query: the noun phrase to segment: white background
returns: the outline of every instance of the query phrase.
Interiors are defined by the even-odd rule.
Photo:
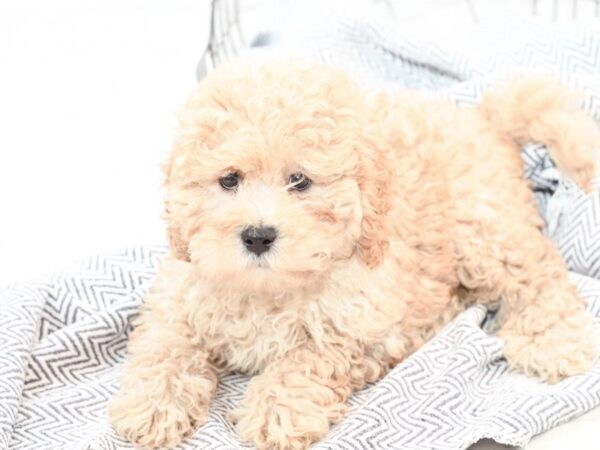
[[[186,0],[108,0],[10,1],[0,0],[0,285],[38,277],[67,264],[73,259],[130,245],[165,242],[161,217],[160,166],[173,136],[176,111],[195,84],[195,66],[204,49],[208,35],[209,2]]]

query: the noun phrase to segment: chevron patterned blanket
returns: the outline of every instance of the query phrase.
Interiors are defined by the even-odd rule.
[[[0,290],[0,449],[115,449],[132,447],[115,435],[106,418],[107,401],[116,390],[132,320],[166,250],[161,247],[139,247],[108,255],[95,257],[44,282]],[[508,371],[499,339],[481,329],[487,313],[477,306],[465,312],[425,346],[392,371],[384,380],[353,395],[350,414],[314,449],[464,449],[483,437],[507,444],[524,445],[533,436],[600,405],[600,362],[588,373],[551,386]],[[401,86],[425,90],[464,103],[476,102],[482,89],[501,75],[520,69],[544,69],[585,90],[585,107],[600,117],[600,28],[559,28],[532,23],[513,23],[483,28],[468,42],[454,47],[449,44],[406,40],[389,26],[345,20],[328,27],[311,50],[314,58],[346,68],[367,83],[392,88]],[[557,172],[542,146],[532,144],[523,150],[526,172],[538,196],[548,235],[554,240],[570,266],[573,279],[595,317],[600,340],[600,184],[597,180],[594,193],[587,196]],[[225,415],[240,400],[248,379],[243,375],[230,375],[221,382],[208,422],[182,448],[242,449]]]

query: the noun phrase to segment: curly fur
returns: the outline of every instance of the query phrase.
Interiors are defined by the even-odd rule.
[[[118,433],[144,447],[174,446],[205,421],[219,375],[238,370],[253,375],[243,400],[231,416],[242,439],[262,449],[303,449],[321,438],[344,414],[350,393],[376,380],[430,338],[438,329],[475,301],[500,309],[500,335],[505,341],[505,355],[513,369],[552,383],[587,370],[596,357],[591,317],[567,276],[565,264],[551,242],[544,237],[533,194],[524,178],[518,142],[533,140],[544,142],[562,171],[588,188],[600,137],[593,121],[577,108],[577,98],[560,85],[539,77],[516,80],[486,96],[479,107],[460,107],[407,92],[393,95],[366,93],[344,75],[330,68],[293,63],[248,67],[221,67],[200,84],[180,116],[180,129],[166,170],[167,218],[173,256],[165,262],[130,340],[130,354],[119,392],[112,401],[109,414]],[[278,228],[280,236],[262,262],[246,252],[238,235],[245,226],[260,223]],[[315,183],[305,192],[290,191],[285,183],[290,173],[303,170]],[[236,192],[222,191],[217,180],[234,168],[245,177]]]

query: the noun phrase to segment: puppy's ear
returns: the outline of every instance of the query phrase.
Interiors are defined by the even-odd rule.
[[[188,242],[182,238],[180,228],[173,225],[169,225],[167,230],[170,247],[172,254],[178,259],[186,262],[190,262],[190,259]],[[166,214],[169,214],[167,208]]]
[[[172,195],[169,189],[173,172],[173,166],[174,154],[173,151],[167,163],[163,167],[163,171],[165,175],[164,187],[167,192],[165,202],[165,213],[164,213],[167,224],[167,231],[170,248],[173,255],[178,259],[186,262],[190,262],[189,245],[186,239],[182,235],[181,228],[176,222],[169,208],[169,201]]]
[[[361,192],[361,200],[363,212],[363,217],[361,225],[361,235],[358,241],[358,254],[368,267],[374,268],[379,265],[383,260],[389,244],[387,237],[389,236],[388,221],[386,217],[389,207],[389,202],[386,182],[389,176],[389,172],[380,159],[382,152],[373,145],[368,145],[372,150],[361,150],[361,160],[358,181]]]

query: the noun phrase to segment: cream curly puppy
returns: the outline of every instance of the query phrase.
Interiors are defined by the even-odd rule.
[[[321,438],[333,424],[341,420],[352,392],[379,378],[427,341],[438,329],[475,301],[498,307],[505,355],[512,369],[552,383],[587,370],[597,356],[591,318],[567,275],[565,264],[553,244],[544,236],[533,193],[524,178],[519,142],[532,140],[546,143],[561,170],[588,189],[600,138],[595,123],[577,108],[577,100],[561,86],[537,77],[516,81],[486,96],[479,107],[461,107],[408,92],[390,96],[365,92],[340,72],[326,67],[289,63],[220,68],[199,85],[180,116],[180,128],[166,171],[166,207],[172,254],[164,263],[131,338],[130,351],[121,386],[110,407],[111,420],[119,434],[144,447],[172,447],[205,422],[220,374],[238,370],[253,375],[242,403],[231,415],[241,438],[261,449],[303,449]]]

